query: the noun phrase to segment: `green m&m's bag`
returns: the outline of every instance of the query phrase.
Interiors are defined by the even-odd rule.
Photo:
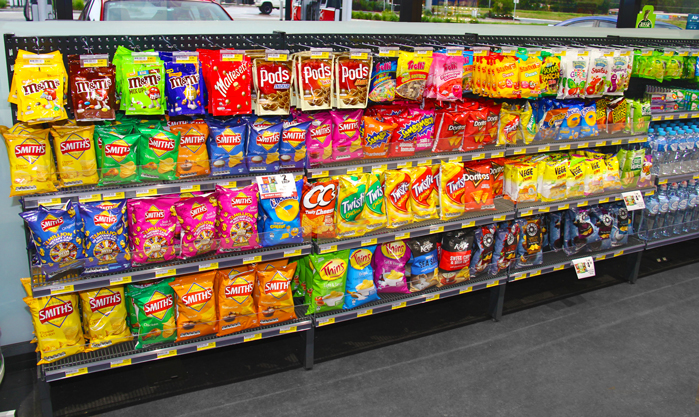
[[[124,109],[127,115],[164,115],[165,103],[164,64],[159,58],[157,53],[134,53],[130,56],[123,57],[121,65],[122,72],[121,77],[121,83],[122,91],[120,108]]]

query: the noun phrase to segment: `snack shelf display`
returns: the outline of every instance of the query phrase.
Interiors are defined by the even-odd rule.
[[[656,178],[658,186],[659,185],[671,183],[679,182],[692,179],[699,179],[699,173],[695,172],[688,172],[690,173],[685,173],[669,175],[658,175]]]
[[[495,200],[495,210],[489,211],[478,211],[470,212],[450,221],[433,220],[414,223],[395,229],[381,229],[360,237],[341,239],[323,239],[316,242],[317,252],[321,254],[345,249],[361,247],[410,238],[474,227],[495,222],[513,220],[515,217],[514,204],[507,200],[500,198]]]
[[[643,143],[647,141],[647,134],[639,135],[623,135],[588,137],[582,139],[569,141],[565,140],[541,142],[536,142],[528,145],[518,146],[508,146],[505,153],[507,156],[542,153],[543,152],[563,151],[592,148],[606,146],[621,145],[639,143]]]
[[[303,315],[305,307],[296,307],[298,318],[278,324],[250,329],[223,337],[207,336],[183,342],[156,345],[150,348],[136,349],[134,341],[121,343],[102,349],[90,352],[77,354],[53,363],[43,365],[39,368],[48,382],[136,364],[217,348],[283,335],[305,332],[313,328],[312,317]]]
[[[531,268],[519,269],[510,269],[508,276],[508,282],[512,282],[534,277],[553,272],[573,267],[572,260],[587,256],[591,256],[595,262],[643,251],[645,248],[645,242],[637,237],[630,235],[628,244],[621,247],[589,253],[580,253],[575,255],[569,256],[563,251],[544,253],[544,262],[540,265]]]
[[[595,194],[579,198],[545,203],[541,202],[521,203],[517,204],[517,217],[524,217],[556,211],[566,210],[572,207],[584,207],[596,204],[600,204],[623,200],[622,193],[635,191],[639,191],[644,195],[650,195],[654,194],[656,190],[656,186],[647,186],[645,187],[638,187],[610,192]]]
[[[429,302],[445,298],[494,287],[504,286],[507,281],[507,273],[502,273],[495,276],[485,275],[461,283],[449,285],[442,287],[432,287],[417,293],[407,294],[382,294],[381,300],[371,302],[353,309],[321,313],[314,316],[315,327],[320,327],[349,320],[373,315]]]
[[[39,268],[32,281],[32,291],[34,297],[40,297],[81,291],[176,276],[218,269],[228,268],[255,263],[270,261],[297,256],[310,254],[313,246],[309,243],[294,245],[287,245],[242,252],[230,255],[209,256],[202,259],[197,258],[134,268],[122,272],[111,274],[103,274],[75,279],[68,278],[46,281]]]
[[[35,208],[41,205],[47,206],[61,204],[68,201],[79,202],[88,202],[126,199],[166,195],[201,191],[206,192],[214,191],[217,184],[228,188],[236,188],[248,186],[256,182],[256,175],[247,174],[239,176],[229,176],[217,178],[205,177],[198,179],[188,180],[169,183],[155,183],[151,184],[143,183],[137,185],[113,187],[86,186],[63,189],[56,193],[26,196],[21,199],[25,210]],[[294,176],[297,182],[305,172],[297,170],[281,172]]]
[[[679,112],[670,112],[658,113],[654,112],[653,111],[651,121],[673,120],[692,119],[699,118],[699,111],[683,111]]]
[[[661,239],[651,240],[647,241],[645,248],[647,250],[656,248],[676,243],[683,242],[699,238],[699,230],[694,232],[688,233]]]

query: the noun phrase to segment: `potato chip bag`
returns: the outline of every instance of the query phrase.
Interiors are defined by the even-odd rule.
[[[85,341],[82,330],[78,305],[78,295],[74,293],[36,298],[27,297],[22,300],[29,306],[36,336],[38,340],[37,348],[42,356],[38,364],[44,364],[54,362],[68,356],[83,352],[85,348]]]
[[[410,208],[415,221],[419,221],[438,218],[437,206],[438,196],[438,189],[435,176],[433,175],[431,165],[424,167],[418,167],[411,169],[409,174],[411,179],[410,194]]]
[[[437,112],[435,116],[435,137],[432,149],[433,152],[455,152],[459,151],[462,145],[464,137],[464,133],[468,122],[468,113],[444,112]]]
[[[376,119],[366,116],[362,117],[363,123],[363,127],[362,142],[364,158],[385,158],[388,154],[389,142],[397,125],[393,123],[383,123]]]
[[[462,145],[460,150],[465,152],[477,149],[482,148],[484,143],[487,131],[486,127],[487,125],[487,111],[486,107],[481,109],[469,110],[465,113],[467,117],[466,122],[466,126],[464,130],[464,136]]]
[[[538,187],[538,191],[539,197],[542,201],[547,202],[562,200],[566,198],[567,181],[569,160],[567,158],[563,159],[549,159],[542,164],[540,171],[540,175],[542,178],[541,186]]]
[[[510,145],[516,145],[518,132],[519,132],[521,121],[520,115],[514,110],[504,103],[500,112],[500,120],[497,137],[497,146]]]
[[[189,258],[216,250],[218,243],[215,226],[217,215],[217,200],[215,192],[199,196],[194,196],[190,198],[176,202],[173,206],[173,210],[181,227],[181,251],[180,256],[183,258]]]
[[[464,184],[463,202],[465,211],[484,210],[494,210],[493,192],[491,170],[491,165],[489,161],[473,161],[464,163]]]
[[[235,175],[249,172],[248,171],[244,155],[249,128],[246,123],[238,124],[230,124],[218,123],[215,121],[208,121],[209,135],[207,142],[207,147],[212,166],[211,168],[212,176]]]
[[[343,250],[328,254],[313,254],[309,255],[310,262],[309,264],[312,277],[310,281],[312,297],[306,314],[311,314],[335,310],[339,310],[343,308],[344,294],[348,268],[349,266],[349,256],[350,250]]]
[[[97,174],[97,164],[93,139],[94,131],[94,126],[87,127],[57,127],[51,130],[54,140],[58,170],[61,180],[63,186],[73,186],[97,184],[99,178]]]
[[[618,190],[623,188],[621,184],[619,171],[619,162],[617,158],[612,154],[606,155],[604,160],[606,165],[606,169],[603,184],[605,192],[606,191]]]
[[[367,185],[367,177],[363,175],[356,176],[348,175],[338,177],[339,189],[335,213],[336,236],[341,238],[348,237],[361,236],[365,234],[366,230],[366,223],[362,216],[365,204]]]
[[[333,153],[333,159],[337,162],[347,161],[361,159],[363,155],[360,127],[362,120],[363,110],[332,111],[330,113],[333,120],[334,129],[332,141]]]
[[[332,141],[334,128],[332,118],[328,112],[314,114],[310,129],[306,137],[306,145],[308,156],[308,163],[312,166],[316,166],[334,161]]]
[[[39,132],[34,132],[29,135],[20,135],[7,133],[3,133],[9,161],[11,182],[10,189],[10,197],[58,191],[51,177],[55,170],[52,152],[48,137],[48,130]]]
[[[474,278],[478,275],[486,271],[491,262],[493,257],[496,229],[495,224],[478,226],[475,230],[473,249],[469,267],[470,278]]]
[[[606,171],[606,166],[605,161],[601,158],[595,158],[591,159],[585,159],[584,164],[584,186],[583,191],[586,196],[592,194],[604,192],[604,179]]]
[[[19,213],[30,232],[31,240],[36,249],[37,255],[41,263],[61,263],[85,257],[81,227],[81,221],[73,203],[69,201],[61,206],[49,208],[42,206],[34,210]]]
[[[293,298],[290,287],[290,282],[292,281],[297,265],[296,261],[284,267],[264,271],[256,270],[256,283],[253,291],[253,295],[258,313],[259,325],[265,325],[279,323],[297,318],[294,307]]]
[[[465,210],[463,199],[466,183],[463,165],[459,163],[453,163],[441,161],[439,178],[440,214],[440,220],[449,220],[464,214]]]
[[[195,121],[191,123],[181,124],[175,124],[169,127],[171,133],[180,135],[176,172],[178,178],[183,179],[197,176],[210,175],[209,157],[206,144],[209,131],[208,127],[203,120]]]
[[[322,238],[320,239],[335,237],[335,210],[338,188],[338,180],[332,179],[311,183],[310,184],[304,176],[303,191],[301,202],[301,225],[303,232],[303,237]]]
[[[493,276],[507,270],[516,260],[516,250],[519,238],[520,231],[519,226],[515,221],[510,222],[503,222],[498,225],[495,235],[495,240],[492,261],[488,269],[489,274]]]
[[[439,260],[438,249],[439,242],[441,242],[441,236],[437,234],[410,239],[406,242],[411,251],[411,258],[409,261],[409,268],[405,268],[409,279],[409,287],[411,292],[421,291],[438,284],[437,268]]]
[[[301,169],[305,167],[306,163],[306,142],[312,121],[301,122],[293,121],[284,121],[283,125],[282,140],[280,146],[280,169]]]
[[[427,77],[433,60],[431,47],[416,47],[413,52],[400,50],[397,66],[396,98],[401,98],[406,100],[421,101],[423,97]]]
[[[470,274],[469,267],[471,259],[471,254],[474,237],[474,230],[458,230],[442,234],[441,250],[439,252],[438,275],[439,282],[438,285],[440,287],[466,281],[470,279]]]
[[[374,282],[379,293],[410,293],[406,280],[406,265],[411,255],[410,249],[403,240],[384,243],[378,246],[374,254],[371,265],[374,271]]]
[[[180,134],[174,134],[162,129],[140,128],[141,137],[139,143],[140,177],[142,180],[153,181],[171,181],[177,179],[176,165],[178,160],[178,152],[180,145]]]
[[[543,262],[543,251],[542,218],[539,216],[532,216],[525,219],[516,221],[520,229],[519,239],[517,247],[517,259],[514,265],[517,269],[530,266],[538,265]]]
[[[160,197],[135,200],[129,200],[127,207],[129,218],[129,241],[131,246],[134,265],[169,261],[175,259],[176,254],[175,241],[175,234],[177,219],[171,212],[171,207],[178,201],[180,197]]]
[[[257,129],[253,123],[248,130],[249,136],[247,143],[246,162],[249,172],[253,173],[262,172],[266,172],[273,173],[279,171],[279,152],[280,142],[282,137],[283,123],[280,122],[271,126]]]
[[[138,339],[136,345],[136,349],[144,348],[155,344],[176,342],[177,333],[175,293],[170,284],[175,278],[166,278],[148,286],[143,286],[137,291],[128,291],[133,304],[133,308],[138,324]]]
[[[503,195],[504,175],[505,167],[504,169],[505,162],[504,158],[496,158],[490,160],[491,164],[491,175],[492,183],[493,197],[500,197]]]
[[[433,144],[434,138],[433,136],[435,120],[435,114],[434,110],[422,109],[415,107],[407,109],[407,113],[411,115],[409,122],[405,125],[403,127],[401,134],[403,139],[404,138],[412,137],[414,144],[415,151],[418,152],[431,149]]]
[[[571,155],[568,169],[568,173],[566,187],[566,195],[568,199],[584,196],[584,182],[586,169],[585,166],[585,157],[578,155]]]
[[[256,249],[261,247],[257,229],[258,207],[258,185],[254,183],[249,186],[238,189],[228,189],[219,185],[216,186],[218,209],[218,214],[216,220],[216,233],[220,240],[217,254],[227,253],[244,250]]]
[[[533,110],[531,105],[528,100],[524,105],[519,108],[520,124],[516,140],[526,144],[531,144],[533,141],[537,133],[537,126],[533,114]]]
[[[261,238],[262,246],[265,247],[303,242],[303,231],[301,228],[300,211],[301,201],[303,190],[303,179],[296,182],[297,195],[293,197],[269,198],[260,200],[260,226],[264,228],[261,233]]]
[[[214,280],[218,271],[209,271],[200,273],[191,274],[176,278],[169,284],[173,289],[177,298],[177,342],[216,333],[218,329],[218,324],[216,310],[216,300],[214,294]]]
[[[411,190],[411,183],[410,170],[400,170],[396,171],[388,170],[383,173],[382,177],[385,193],[387,223],[386,227],[391,228],[396,228],[407,225],[412,222],[412,218],[410,198]]]
[[[344,309],[350,309],[379,299],[376,287],[373,280],[373,270],[371,264],[372,258],[377,246],[373,245],[349,250],[349,258],[347,274],[344,297]]]
[[[217,336],[222,336],[258,326],[258,317],[253,294],[256,277],[256,271],[248,265],[216,271],[215,292],[217,299],[217,314],[219,329]]]
[[[128,240],[126,208],[126,200],[114,200],[83,203],[77,204],[82,222],[82,232],[85,237],[85,250],[87,257],[96,258],[100,264],[108,264],[117,261],[119,254],[127,253]],[[127,261],[120,270],[131,266]]]
[[[511,164],[507,164],[505,177],[509,179],[510,185],[504,187],[506,196],[513,201],[518,203],[525,202],[533,202],[537,200],[538,190],[538,171],[536,163],[516,162]],[[508,176],[507,170],[510,171]]]
[[[139,142],[141,138],[141,134],[131,134],[123,136],[119,136],[114,134],[104,133],[99,136],[102,140],[102,164],[101,177],[99,183],[100,186],[119,184],[127,184],[140,182],[139,170],[140,166],[136,163],[139,152]],[[174,168],[174,159],[173,161],[173,170]]]
[[[362,212],[361,217],[364,221],[367,233],[385,227],[386,227],[386,205],[384,196],[383,185],[378,173],[374,174],[364,174],[367,182],[367,186],[366,197],[364,201],[364,209]]]
[[[131,334],[127,325],[127,314],[125,304],[124,287],[119,286],[115,287],[108,287],[79,293],[89,342],[87,351],[94,350],[131,340]]]

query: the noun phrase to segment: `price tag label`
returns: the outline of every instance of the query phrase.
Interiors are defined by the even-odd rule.
[[[532,277],[536,276],[541,275],[541,270],[537,270],[537,271],[532,272],[528,275],[531,277]]]
[[[115,192],[111,193],[103,193],[102,196],[102,200],[124,199],[124,196],[125,198],[124,192]]]
[[[241,62],[243,59],[243,54],[227,53],[225,54],[221,54],[221,61],[228,62]]]
[[[133,59],[134,62],[143,63],[155,63],[156,61],[156,57],[154,56],[135,56],[134,54]]]
[[[327,171],[315,171],[311,172],[311,178],[320,178],[327,177],[329,176],[329,172]]]
[[[578,145],[578,148],[586,148],[590,145],[586,142],[583,142]]]
[[[658,182],[659,185],[667,184],[668,180],[666,179],[659,179]]]
[[[163,270],[157,271],[155,273],[155,277],[158,278],[167,277],[176,275],[176,269],[165,269],[167,270]]]
[[[394,235],[394,239],[397,240],[401,240],[410,238],[410,233],[408,232],[404,232],[406,233],[396,234]]]
[[[192,184],[194,185],[182,186],[180,187],[180,191],[183,192],[195,192],[200,191],[201,187],[199,184]]]
[[[71,377],[86,374],[88,373],[88,368],[86,367],[82,367],[84,368],[73,369],[75,370],[66,371],[65,374],[66,377]]]
[[[177,355],[177,351],[176,349],[173,349],[165,351],[158,353],[157,354],[157,358],[159,359],[176,356]]]
[[[496,280],[492,282],[487,284],[486,287],[487,288],[493,287],[499,285],[499,280]]]
[[[425,299],[426,302],[428,302],[440,299],[440,294],[435,294],[431,296],[430,296]]]
[[[284,251],[284,257],[286,258],[288,257],[299,256],[302,254],[302,250],[301,249],[298,249],[294,250]]]
[[[330,54],[328,51],[311,51],[311,56],[314,58],[322,59],[326,59],[329,58]]]
[[[369,309],[357,314],[357,317],[361,317],[368,316],[373,314],[373,309]]]
[[[350,58],[355,59],[361,60],[365,60],[368,58],[368,54],[366,52],[362,52],[358,53],[355,52],[350,54]]]
[[[493,217],[493,221],[504,221],[506,219],[506,215],[503,215],[499,216]]]
[[[566,204],[558,206],[558,210],[560,211],[561,210],[565,210],[569,209],[569,204]]]
[[[540,147],[538,148],[538,152],[549,152],[550,150],[550,146],[543,146],[545,147]]]
[[[363,172],[363,168],[361,167],[357,167],[353,168],[348,168],[346,172],[349,175],[362,174]]]
[[[256,334],[248,335],[244,336],[244,342],[250,342],[248,341],[258,340],[262,338],[262,334],[260,333],[254,333]]]
[[[144,197],[157,195],[157,189],[148,189],[144,190],[136,191],[136,196],[139,197]]]
[[[429,230],[430,235],[431,234],[440,233],[444,231],[444,227],[442,226],[431,226]]]
[[[335,323],[335,318],[333,317],[318,322],[319,327],[320,326],[323,326]]]
[[[51,295],[55,295],[60,294],[72,292],[74,291],[74,285],[61,285],[63,286],[58,286],[54,287],[50,290],[51,294]]]
[[[604,254],[600,255],[599,255],[594,259],[598,261],[600,260],[604,260],[606,259],[606,255]]]
[[[406,307],[406,302],[399,302],[401,303],[393,304],[391,308],[393,310],[402,308]]]
[[[493,154],[492,153],[491,158],[499,158],[504,157],[504,152],[498,152]]]
[[[232,188],[236,188],[237,184],[237,182],[235,181],[230,181],[226,182],[218,183],[220,185],[225,188],[232,189]]]
[[[520,280],[527,278],[527,274],[525,273],[515,276],[515,281]]]
[[[475,227],[475,221],[470,221],[468,222],[463,222],[461,226],[461,228],[466,228]]]
[[[484,159],[485,157],[485,153],[482,153],[478,154],[472,155],[471,160],[477,160]]]
[[[595,270],[593,258],[590,256],[586,257],[572,260],[573,265],[578,278],[579,279],[595,276]]]
[[[199,271],[205,271],[214,270],[219,268],[219,266],[218,262],[210,262],[212,263],[200,264],[199,267]]]
[[[538,212],[542,213],[546,213],[550,211],[550,207],[542,207],[538,209]]]
[[[119,285],[129,283],[133,282],[132,281],[132,277],[130,276],[123,276],[125,277],[111,278],[110,281],[110,285]]]
[[[452,163],[455,162],[462,162],[462,158],[461,156],[458,156],[454,157],[449,157],[448,161]]]
[[[522,217],[530,216],[533,215],[533,210],[526,210],[528,211],[521,212],[520,215]]]
[[[595,145],[595,147],[599,147],[607,145],[606,144],[606,142],[604,141],[600,142],[597,142]]]
[[[624,252],[625,251],[621,250],[620,251],[615,253],[613,256],[615,257],[620,256],[624,254]]]
[[[613,145],[621,145],[622,141],[621,140],[617,140],[615,141],[611,141],[610,144]]]
[[[375,165],[371,167],[372,171],[372,173],[376,173],[386,171],[387,169],[387,165]]]
[[[255,178],[258,186],[260,199],[284,198],[297,197],[297,192],[294,175],[290,174],[277,174],[279,175],[259,176]]]
[[[518,149],[515,149],[514,151],[514,155],[518,155],[525,154],[526,152],[526,148],[522,148]]]
[[[126,358],[121,360],[115,361],[111,361],[110,364],[110,368],[114,368],[118,367],[127,366],[132,364],[132,362],[131,358]]]
[[[689,114],[685,113],[679,115],[679,119],[685,119],[689,117]]]
[[[211,349],[216,347],[216,343],[215,341],[211,341],[213,342],[203,343],[197,344],[196,348],[198,352],[199,351],[204,350]]]
[[[281,329],[280,332],[280,334],[284,334],[293,333],[297,332],[298,330],[297,326],[292,326],[290,327],[285,329]]]
[[[46,199],[38,200],[38,205],[41,206],[48,206],[61,204],[61,199],[59,198],[50,198]]]
[[[101,194],[91,194],[89,195],[80,196],[79,198],[79,201],[84,203],[85,202],[92,202],[101,200]]]
[[[87,68],[104,67],[108,66],[108,62],[107,59],[84,59],[86,60],[81,60],[81,63],[82,67]]]
[[[191,63],[195,64],[199,61],[196,55],[176,55],[175,57],[174,55],[175,61],[175,63],[181,64]]]
[[[568,150],[572,147],[569,145],[561,145],[559,148],[559,150]]]
[[[609,202],[609,198],[601,198],[603,199],[599,199],[599,202],[600,204]]]
[[[257,263],[261,262],[261,256],[257,255],[259,256],[255,256],[247,257],[243,258],[243,261],[242,261],[244,265],[246,264]]]
[[[646,208],[645,207],[645,203],[642,195],[640,191],[633,191],[631,192],[622,193],[622,197],[626,206],[628,211],[632,211]]]
[[[565,267],[565,265],[561,265],[554,267],[553,271],[559,271],[564,269]]]
[[[466,293],[471,292],[473,291],[473,287],[471,286],[468,287],[459,291],[459,294],[463,294]]]
[[[375,238],[371,238],[373,239],[365,239],[361,241],[361,246],[366,246],[373,245],[377,244],[377,239]]]
[[[266,60],[271,61],[287,61],[288,59],[288,54],[286,53],[267,53],[266,56]]]
[[[432,165],[432,161],[431,159],[428,159],[424,160],[419,160],[417,163],[418,166],[428,166]]]
[[[582,201],[578,203],[577,202],[577,207],[583,207],[588,205],[588,201]]]
[[[407,168],[411,168],[412,166],[412,162],[410,161],[406,162],[405,162],[397,164],[397,168],[400,169]]]
[[[320,247],[320,253],[322,254],[337,251],[337,246],[335,245],[331,245],[327,246],[324,246]]]

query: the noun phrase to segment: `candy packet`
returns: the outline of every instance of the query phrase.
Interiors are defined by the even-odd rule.
[[[196,52],[173,52],[171,60],[165,60],[166,91],[167,95],[166,103],[169,116],[190,115],[200,115],[205,113],[205,103],[200,85],[204,82],[200,77],[201,70],[199,62],[199,54]]]
[[[202,73],[206,87],[206,92],[208,100],[208,112],[214,116],[225,116],[252,113],[251,87],[252,83],[252,66],[250,57],[243,51],[235,50],[213,50],[197,49],[202,67]]]
[[[70,71],[71,94],[75,120],[82,121],[114,120],[116,115],[115,82],[115,67],[108,64],[108,55],[81,55],[70,61],[69,67]]]
[[[300,109],[304,111],[315,110],[326,110],[331,108],[331,101],[333,90],[333,66],[334,62],[331,48],[316,48],[309,51],[301,52],[294,55],[294,63],[296,70],[296,78],[297,94],[299,98]]]
[[[368,99],[372,104],[380,103],[391,102],[395,99],[396,79],[396,75],[398,59],[398,47],[380,47],[378,54],[374,54],[369,88]]]
[[[591,98],[596,97],[601,97],[607,90],[610,85],[612,65],[611,61],[615,51],[606,49],[591,49],[589,52],[589,70],[587,76],[585,91],[585,97]]]
[[[341,109],[352,108],[365,108],[367,104],[371,70],[372,66],[372,56],[368,49],[351,49],[348,53],[339,54],[335,56],[335,90],[337,107]]]
[[[127,115],[163,115],[165,108],[165,87],[164,64],[156,52],[147,52],[135,53],[124,57],[121,64],[122,80],[122,102],[121,106]]]
[[[255,103],[255,114],[262,115],[283,114],[289,114],[291,99],[290,95],[292,82],[292,62],[288,60],[289,50],[265,50],[265,58],[257,58],[253,60],[253,74],[255,89],[257,92],[257,99]]]
[[[586,83],[588,75],[589,59],[589,51],[585,50],[568,50],[565,56],[561,57],[561,79],[558,95],[558,99],[579,98],[584,96],[585,92]]]
[[[432,56],[433,48],[429,47],[415,47],[413,51],[399,51],[399,56],[397,66],[397,74],[396,97],[412,101],[421,101],[423,96],[426,82],[432,62]]]

